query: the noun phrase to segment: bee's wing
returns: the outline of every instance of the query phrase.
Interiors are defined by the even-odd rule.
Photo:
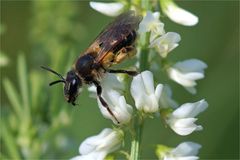
[[[97,63],[102,61],[105,56],[106,56],[108,52],[110,52],[125,39],[125,37],[131,33],[132,31],[137,29],[140,22],[142,18],[140,17],[142,16],[137,16],[135,12],[133,11],[129,11],[125,13],[124,13],[119,16],[103,30],[95,40],[93,44],[89,47],[89,52],[92,48],[96,48],[96,44],[99,48],[99,51],[98,51],[96,59],[95,59]]]

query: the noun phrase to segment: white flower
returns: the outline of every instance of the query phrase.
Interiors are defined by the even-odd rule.
[[[181,38],[179,34],[174,32],[169,32],[156,39],[151,42],[150,45],[151,48],[156,48],[157,52],[164,58],[166,57],[168,53],[174,49],[179,45],[178,43],[180,42]]]
[[[126,103],[124,96],[122,96],[125,87],[123,81],[120,76],[116,76],[116,74],[106,73],[105,77],[101,80],[102,91],[101,95],[108,105],[110,109],[121,125],[127,123],[131,120],[132,116],[132,106]],[[102,104],[98,98],[98,105],[101,112],[105,118],[110,119],[116,124],[118,124],[114,118],[107,110]],[[96,98],[96,86],[92,86],[87,89],[91,92],[90,96]]]
[[[107,103],[110,109],[113,113],[122,126],[122,124],[124,124],[128,123],[131,119],[132,117],[132,106],[126,103],[125,97],[115,90],[111,89],[105,90],[105,88],[104,87],[102,94],[102,96]],[[105,118],[110,119],[116,124],[118,124],[114,118],[107,110],[102,104],[98,98],[98,105],[100,109],[101,112]]]
[[[194,131],[198,131],[203,129],[204,128],[200,125],[196,125],[195,123],[197,120],[197,118],[195,118],[198,114],[202,112],[208,107],[208,103],[204,100],[200,100],[200,101],[193,103],[186,103],[182,105],[174,111],[168,115],[167,114],[166,122],[173,130],[175,132],[178,134],[183,136],[191,134]]]
[[[115,151],[120,148],[123,138],[123,132],[120,130],[115,130],[108,128],[106,128],[99,134],[95,136],[90,137],[84,140],[81,144],[79,148],[79,151],[80,155],[73,158],[70,160],[103,160],[107,155],[108,154]]]
[[[155,12],[153,13],[149,11],[147,11],[146,15],[140,23],[139,25],[139,29],[138,31],[140,34],[148,32],[150,32],[150,42],[154,40],[157,37],[165,33],[164,28],[164,24],[159,20],[160,14],[159,12]]]
[[[160,144],[157,149],[157,153],[159,157],[159,159],[168,160],[196,160],[200,158],[197,155],[201,146],[202,145],[192,142],[184,142],[180,144],[175,148],[172,149],[164,147],[165,150],[163,150],[163,148]]]
[[[174,3],[175,2],[169,1],[161,0],[161,5],[164,13],[173,21],[179,24],[186,26],[193,26],[197,24],[198,22],[198,17],[195,15],[181,8]]]
[[[160,100],[160,106],[161,110],[163,108],[177,108],[178,105],[176,101],[172,99],[172,92],[169,86],[168,85],[164,85],[162,93]]]
[[[204,69],[208,68],[207,67],[207,65],[203,62],[199,60],[195,59],[191,59],[180,62],[179,62],[174,65],[167,70],[170,78],[181,85],[191,93],[194,94],[196,93],[196,89],[194,87],[198,84],[194,81],[204,78]]]
[[[121,14],[123,12],[124,6],[123,4],[118,2],[112,3],[95,2],[94,2],[90,2],[90,6],[95,10],[105,15],[110,16],[117,16]]]
[[[121,77],[117,76],[114,74],[106,73],[105,77],[101,80],[102,93],[101,95],[108,105],[110,109],[113,113],[122,126],[122,124],[124,124],[128,123],[131,119],[132,115],[132,106],[126,103],[124,96],[122,96],[124,89],[124,85],[121,79]],[[100,109],[101,112],[105,118],[110,119],[116,124],[118,124],[114,118],[107,110],[102,104],[98,98],[98,105]],[[94,86],[92,86],[87,89],[91,92],[92,92],[91,97],[96,97],[96,87]]]
[[[159,101],[163,87],[163,85],[159,83],[154,91],[154,85],[153,76],[151,72],[149,71],[145,71],[133,78],[133,80],[131,84],[131,94],[135,101],[135,105],[137,109],[145,112],[146,113],[153,113],[158,111],[159,105]]]
[[[103,89],[104,90],[110,90],[108,89],[119,91],[117,92],[123,93],[124,89],[125,89],[123,81],[120,76],[115,75],[117,74],[106,73],[104,77],[101,81],[102,82],[100,82]],[[88,87],[88,90],[91,92],[90,97],[92,97],[96,98],[96,88],[93,84],[92,86]]]

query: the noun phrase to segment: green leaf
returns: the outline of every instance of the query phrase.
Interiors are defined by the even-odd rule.
[[[20,156],[19,152],[18,151],[16,141],[15,142],[14,137],[9,130],[5,125],[6,124],[1,122],[3,121],[0,121],[0,125],[1,127],[0,132],[1,138],[4,143],[9,154],[9,158],[10,157],[13,159],[21,159]]]
[[[13,85],[9,80],[10,79],[4,79],[3,82],[3,86],[8,97],[9,101],[11,104],[19,120],[20,118],[21,120],[22,114],[23,116],[23,111],[21,107],[21,104],[19,98],[20,97],[16,90],[15,89]]]
[[[41,74],[37,72],[31,72],[30,76],[31,86],[31,94],[32,108],[35,112],[37,108],[38,104],[39,105],[42,95],[40,94],[44,94],[41,91],[41,90],[43,86],[42,83],[43,85],[42,81],[43,83],[42,79],[43,79]]]
[[[27,75],[26,62],[24,56],[21,54],[18,58],[18,62],[17,66],[19,82],[21,94],[22,99],[23,103],[23,108],[24,106],[25,115],[28,117],[24,117],[29,120],[30,120],[30,114],[31,114],[30,112],[29,99],[28,84]]]

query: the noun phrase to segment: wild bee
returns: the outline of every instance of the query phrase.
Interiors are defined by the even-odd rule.
[[[59,77],[60,79],[49,84],[50,86],[61,82],[64,83],[64,96],[67,101],[73,105],[75,105],[75,100],[79,94],[79,90],[84,83],[90,85],[92,84],[96,86],[97,95],[99,99],[102,104],[114,118],[119,124],[119,122],[113,113],[110,109],[108,105],[101,95],[102,89],[100,82],[106,72],[111,73],[125,73],[132,76],[136,75],[138,73],[135,71],[119,70],[113,70],[109,68],[113,65],[121,63],[122,61],[135,55],[136,51],[134,45],[137,35],[136,31],[142,18],[133,11],[129,11],[124,13],[119,16],[103,30],[86,51],[78,58],[74,64],[72,69],[68,72],[66,78],[65,78],[60,74],[50,68],[41,66],[44,69],[51,72]]]

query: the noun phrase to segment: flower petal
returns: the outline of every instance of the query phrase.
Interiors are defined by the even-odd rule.
[[[181,157],[192,156],[196,156],[198,154],[199,150],[201,147],[201,145],[193,142],[184,142],[180,144],[177,147],[171,151],[171,153],[177,156]]]
[[[167,54],[177,47],[179,42],[180,42],[181,38],[179,34],[174,32],[169,32],[165,34],[164,33],[161,37],[154,39],[156,40],[151,41],[150,46],[150,48],[156,48],[159,54],[164,58],[168,55]]]
[[[182,72],[186,72],[184,73],[191,72],[201,72],[205,69],[207,68],[206,62],[205,64],[203,61],[196,59],[187,59],[189,60],[180,61],[182,62],[177,62],[174,66],[174,67],[179,69]]]
[[[146,93],[143,81],[141,76],[140,74],[134,77],[133,78],[132,82],[131,83],[131,89],[130,89],[132,97],[134,98],[135,102],[135,106],[136,106],[138,110],[142,110],[143,105],[144,101],[144,95],[146,98],[147,94],[146,96],[145,91]]]
[[[150,94],[154,93],[154,89],[153,74],[149,71],[145,71],[141,73],[142,80],[145,88],[147,94],[148,92],[149,96]]]
[[[200,158],[196,156],[180,157],[173,157],[167,156],[163,158],[165,159],[163,160],[197,160]]]
[[[204,74],[200,72],[190,72],[188,73],[182,74],[184,78],[185,77],[187,79],[195,81],[196,80],[198,80],[204,78]]]
[[[163,85],[162,84],[158,84],[155,90],[155,93],[156,99],[160,99],[163,89]]]
[[[92,136],[84,140],[81,144],[79,148],[79,153],[83,155],[89,154],[89,153],[94,151],[96,148],[96,146],[101,144],[101,140],[112,132],[112,129],[108,128],[106,128],[100,132],[101,133],[95,136]]]
[[[115,130],[109,128],[105,128],[107,129],[102,130],[99,134],[91,137],[89,137],[83,141],[79,148],[79,151],[81,155],[79,156],[74,157],[74,160],[83,160],[87,159],[94,160],[101,160],[105,158],[107,154],[112,152],[118,149],[121,145],[123,138],[123,131],[119,129],[115,129]]]
[[[196,85],[196,82],[192,80],[186,78],[184,74],[181,73],[178,69],[174,68],[170,68],[166,71],[168,71],[168,74],[171,79],[183,86],[188,87],[192,87]]]
[[[183,61],[177,63],[171,67],[170,66],[167,70],[169,78],[176,82],[183,86],[183,87],[191,93],[194,94],[196,93],[196,89],[193,87],[197,85],[198,84],[194,81],[204,78],[204,69],[208,68],[207,67],[207,65],[203,62],[199,60],[195,59],[191,59]]]
[[[123,12],[124,6],[123,4],[118,2],[112,3],[95,2],[94,2],[90,2],[90,6],[95,10],[105,15],[110,16],[117,16],[121,14]]]
[[[203,112],[208,106],[208,104],[204,99],[197,102],[193,103],[186,103],[182,105],[173,112],[172,115],[177,118],[195,117],[200,113]]]
[[[171,89],[168,85],[164,85],[162,93],[160,100],[160,107],[163,108],[177,108],[179,106],[176,101],[172,99],[172,93]]]
[[[150,41],[151,41],[158,36],[163,34],[165,33],[164,28],[164,24],[161,22],[160,22],[159,18],[160,14],[161,13],[157,12],[152,13],[151,11],[147,11],[146,15],[140,23],[139,26],[138,33],[141,34],[148,32],[151,32],[150,37]]]
[[[172,122],[170,121],[172,120],[168,121],[167,122],[174,131],[176,133],[182,136],[185,136],[190,134],[195,131],[198,131],[202,129],[201,126],[197,126],[197,125],[193,123],[198,119],[192,118],[185,118],[187,119],[182,119],[176,120]]]
[[[166,8],[166,9],[163,10],[166,15],[173,21],[182,25],[189,26],[193,26],[197,24],[198,22],[198,17],[195,15],[179,7],[175,4],[173,3],[169,3]]]
[[[146,15],[140,23],[139,25],[139,29],[138,31],[140,34],[145,33],[150,31],[150,29],[149,25],[154,22],[155,18],[152,13],[153,12],[147,11]],[[158,14],[154,15],[157,16],[157,15]]]
[[[115,119],[102,104],[98,97],[98,105],[100,109],[101,112],[105,118],[110,119],[116,124],[119,125],[125,124],[129,122],[132,116],[132,106],[127,104],[125,98],[120,93],[115,90],[111,89],[107,90],[103,90],[102,95],[103,98],[107,103],[109,107],[112,112],[116,117],[120,123],[120,124],[117,123]]]
[[[92,153],[85,155],[80,155],[72,158],[69,160],[102,160],[106,157],[107,153],[105,152],[92,152]]]
[[[131,94],[135,101],[135,105],[138,110],[141,110],[148,113],[153,113],[157,111],[158,111],[159,105],[159,101],[161,94],[162,90],[162,86],[160,83],[157,87],[155,91],[154,90],[154,85],[153,76],[151,72],[149,71],[145,71],[133,78],[131,85]]]
[[[195,87],[184,87],[189,93],[193,94],[193,95],[197,93],[197,91]]]

